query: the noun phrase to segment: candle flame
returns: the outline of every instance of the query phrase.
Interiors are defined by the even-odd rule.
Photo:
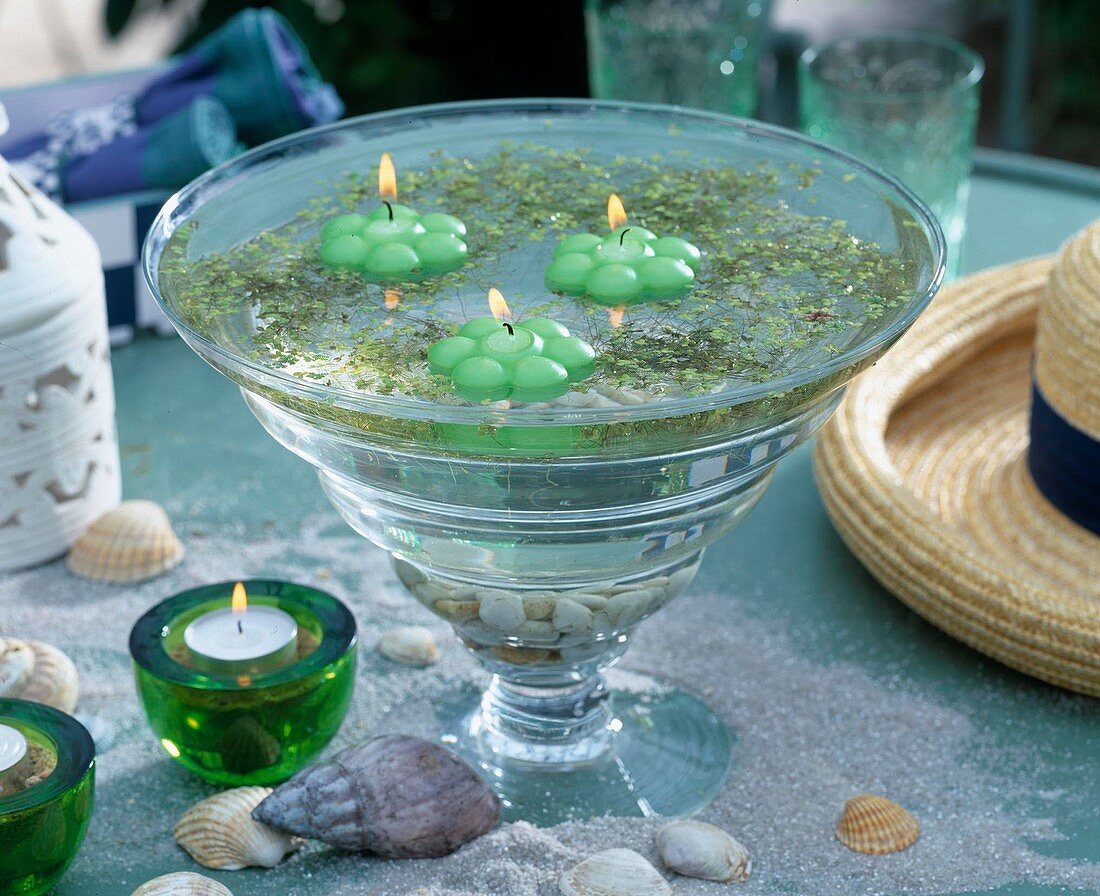
[[[396,200],[398,194],[395,168],[391,156],[387,153],[383,153],[380,160],[378,172],[379,194],[382,199]]]
[[[231,609],[234,616],[239,616],[245,613],[247,609],[247,597],[246,590],[242,582],[237,582],[234,586],[232,594],[231,605]]]
[[[617,328],[621,326],[622,320],[626,306],[624,305],[620,305],[616,307],[608,309],[609,322],[612,328]]]
[[[488,294],[488,302],[493,315],[498,321],[506,316],[511,317],[511,312],[501,292],[495,288],[490,288]]]
[[[612,193],[609,197],[608,202],[607,213],[609,228],[613,231],[627,222],[627,215],[625,209],[621,200],[617,194]]]
[[[400,293],[394,289],[386,289],[384,293],[384,301],[386,309],[391,311],[397,308],[400,303]]]

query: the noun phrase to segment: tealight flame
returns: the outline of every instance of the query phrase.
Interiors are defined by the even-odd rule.
[[[243,614],[247,611],[247,596],[245,587],[242,582],[237,582],[234,586],[231,601],[231,611],[234,616],[239,616]]]
[[[613,328],[617,328],[621,326],[622,320],[626,307],[625,305],[621,305],[614,308],[608,309],[608,313],[610,325]]]
[[[380,160],[378,172],[379,194],[382,199],[396,199],[398,194],[395,168],[391,156],[387,153],[383,153]]]
[[[398,291],[394,289],[386,289],[384,293],[384,301],[386,309],[391,311],[397,308],[400,303],[400,295]]]
[[[511,317],[511,312],[501,292],[495,288],[490,288],[488,292],[488,301],[492,314],[497,320],[501,320],[505,317]]]
[[[621,200],[617,194],[612,193],[609,197],[608,202],[607,213],[609,228],[613,231],[627,222],[627,215],[625,209]]]

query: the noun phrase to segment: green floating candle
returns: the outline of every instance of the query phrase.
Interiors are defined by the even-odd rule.
[[[494,317],[472,319],[461,327],[457,335],[440,340],[429,348],[428,361],[431,372],[450,377],[457,394],[470,401],[510,399],[519,402],[538,402],[549,401],[566,393],[571,384],[585,379],[595,371],[596,357],[594,349],[585,341],[572,335],[562,324],[548,318],[537,318],[514,324],[503,322]],[[490,289],[489,299],[494,311],[507,312],[507,306],[498,290]]]
[[[590,298],[602,305],[613,307],[680,297],[692,287],[701,254],[696,246],[678,237],[659,237],[651,231],[637,226],[625,226],[626,215],[618,195],[612,194],[608,203],[608,216],[611,232],[606,238],[590,233],[572,234],[559,243],[545,275],[546,287],[553,291]]]
[[[388,154],[383,154],[379,168],[379,193],[383,197],[382,206],[367,214],[349,213],[329,220],[322,228],[319,254],[324,262],[333,267],[355,270],[382,281],[408,280],[455,270],[463,266],[469,250],[463,239],[467,232],[465,225],[456,217],[442,213],[419,214],[415,209],[389,201],[397,195],[395,170]]]

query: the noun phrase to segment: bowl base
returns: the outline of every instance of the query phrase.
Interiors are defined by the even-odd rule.
[[[717,795],[729,772],[734,734],[696,697],[648,678],[631,674],[631,690],[612,689],[608,703],[608,749],[596,757],[581,762],[554,764],[506,757],[493,737],[485,737],[481,693],[471,686],[447,694],[433,702],[445,745],[459,753],[484,775],[502,801],[502,820],[522,820],[541,826],[602,816],[683,817],[699,811]]]

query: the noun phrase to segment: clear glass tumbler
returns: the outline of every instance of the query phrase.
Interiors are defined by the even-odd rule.
[[[806,50],[800,61],[800,99],[803,130],[810,136],[835,145],[896,176],[928,205],[940,222],[948,244],[948,277],[957,274],[965,225],[971,163],[979,105],[979,84],[985,68],[981,56],[956,41],[937,35],[909,32],[894,32],[842,38]]]
[[[756,106],[756,67],[761,27],[768,0],[588,0],[586,7],[590,88],[595,98],[681,105],[741,116],[751,116]]]

